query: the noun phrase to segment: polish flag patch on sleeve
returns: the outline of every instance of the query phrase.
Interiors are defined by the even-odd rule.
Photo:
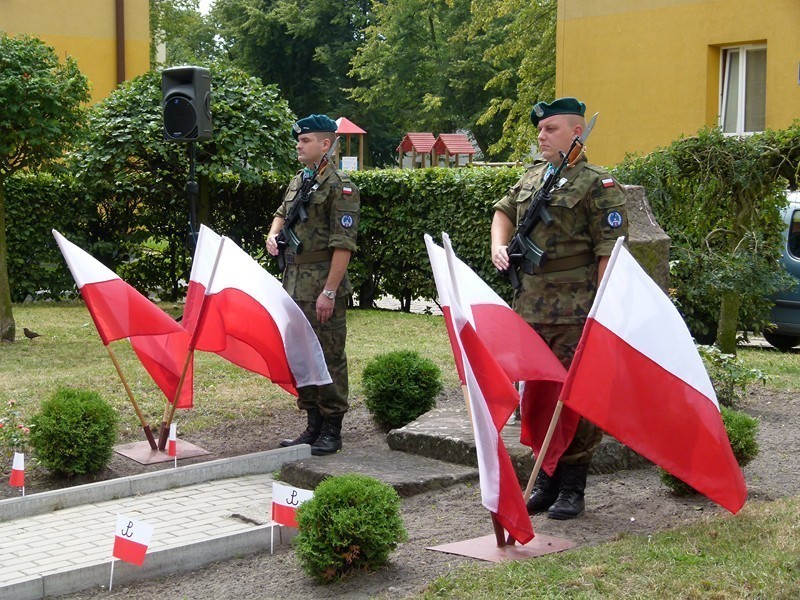
[[[352,187],[348,186],[343,186],[342,191],[344,195],[351,195],[352,193]]]
[[[607,188],[614,187],[614,180],[611,178],[605,178],[601,180],[601,183],[604,188]]]

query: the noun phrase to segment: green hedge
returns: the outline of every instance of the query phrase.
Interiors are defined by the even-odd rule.
[[[9,177],[5,182],[5,193],[7,216],[8,269],[11,288],[12,301],[21,302],[27,299],[45,299],[62,297],[66,291],[75,289],[74,281],[68,271],[50,230],[56,229],[78,244],[85,241],[86,225],[94,208],[81,201],[72,179],[65,175],[23,173]]]
[[[496,274],[490,260],[490,227],[493,202],[500,198],[522,173],[520,168],[419,169],[415,170],[376,170],[353,173],[352,178],[361,191],[362,215],[359,231],[359,247],[349,271],[362,306],[371,306],[371,300],[387,293],[401,299],[406,310],[415,297],[436,298],[436,291],[422,235],[429,233],[441,244],[441,232],[449,233],[456,253],[501,293],[510,298],[510,285]],[[136,210],[126,216],[128,227],[138,226],[135,236],[116,231],[110,237],[105,230],[110,226],[104,206],[91,206],[68,175],[13,176],[7,185],[7,202],[9,206],[9,237],[10,275],[14,301],[21,301],[30,296],[63,297],[65,290],[74,291],[73,281],[49,231],[55,228],[106,264],[141,292],[171,300],[184,295],[190,264],[184,224],[189,221],[183,201],[168,211],[171,225],[160,229],[174,232],[166,239],[147,234],[148,224],[136,222]],[[245,183],[231,174],[208,181],[212,229],[231,237],[271,272],[277,273],[276,261],[264,253],[264,239],[288,181],[267,175],[261,185]]]
[[[353,173],[352,178],[361,191],[362,207],[359,247],[350,273],[362,306],[384,294],[389,294],[401,300],[404,310],[410,308],[410,300],[420,297],[429,299],[436,298],[435,286],[426,251],[423,236],[428,233],[441,245],[441,232],[448,232],[456,253],[503,296],[510,298],[511,288],[507,281],[497,275],[490,258],[490,226],[493,213],[492,206],[522,174],[522,168],[483,168],[392,170],[376,170]]]

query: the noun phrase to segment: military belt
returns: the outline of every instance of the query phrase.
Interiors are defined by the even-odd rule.
[[[546,261],[545,265],[541,267],[534,265],[528,261],[523,261],[523,271],[528,274],[539,274],[556,272],[569,270],[589,265],[595,261],[595,257],[593,253],[589,252],[559,259],[554,259]]]
[[[296,264],[305,264],[319,262],[325,262],[330,260],[332,255],[330,250],[323,250],[321,251],[311,252],[302,254],[286,253],[285,258],[287,265]]]

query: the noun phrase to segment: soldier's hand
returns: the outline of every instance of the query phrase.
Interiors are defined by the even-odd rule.
[[[317,320],[322,324],[327,322],[332,316],[336,299],[331,299],[320,293],[316,301],[316,310]]]
[[[274,234],[267,237],[266,243],[266,248],[270,255],[274,256],[278,256],[278,248],[276,239],[278,234]]]
[[[497,269],[501,271],[505,271],[509,268],[510,264],[507,251],[507,245],[501,245],[492,248],[492,262]]]

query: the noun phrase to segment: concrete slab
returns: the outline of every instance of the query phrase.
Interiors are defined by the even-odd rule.
[[[311,456],[309,446],[301,445],[200,463],[128,477],[28,495],[24,497],[0,500],[0,522],[27,517],[115,498],[122,498],[215,480],[254,474],[271,473],[287,461],[293,461]]]
[[[465,406],[459,406],[433,409],[405,427],[390,431],[386,439],[391,450],[416,454],[430,458],[462,465],[478,467],[474,437]],[[593,459],[590,471],[595,474],[616,472],[620,470],[651,466],[650,462],[609,436],[605,436]],[[530,448],[520,443],[520,423],[508,423],[502,430],[503,440],[521,484],[526,485],[535,462]]]
[[[346,450],[327,457],[316,457],[283,464],[280,474],[281,480],[300,488],[313,489],[324,479],[331,476],[355,473],[371,476],[393,487],[401,497],[407,497],[431,490],[444,488],[459,482],[477,480],[478,476],[477,468],[430,459],[420,455],[394,451],[387,449],[358,449]]]

